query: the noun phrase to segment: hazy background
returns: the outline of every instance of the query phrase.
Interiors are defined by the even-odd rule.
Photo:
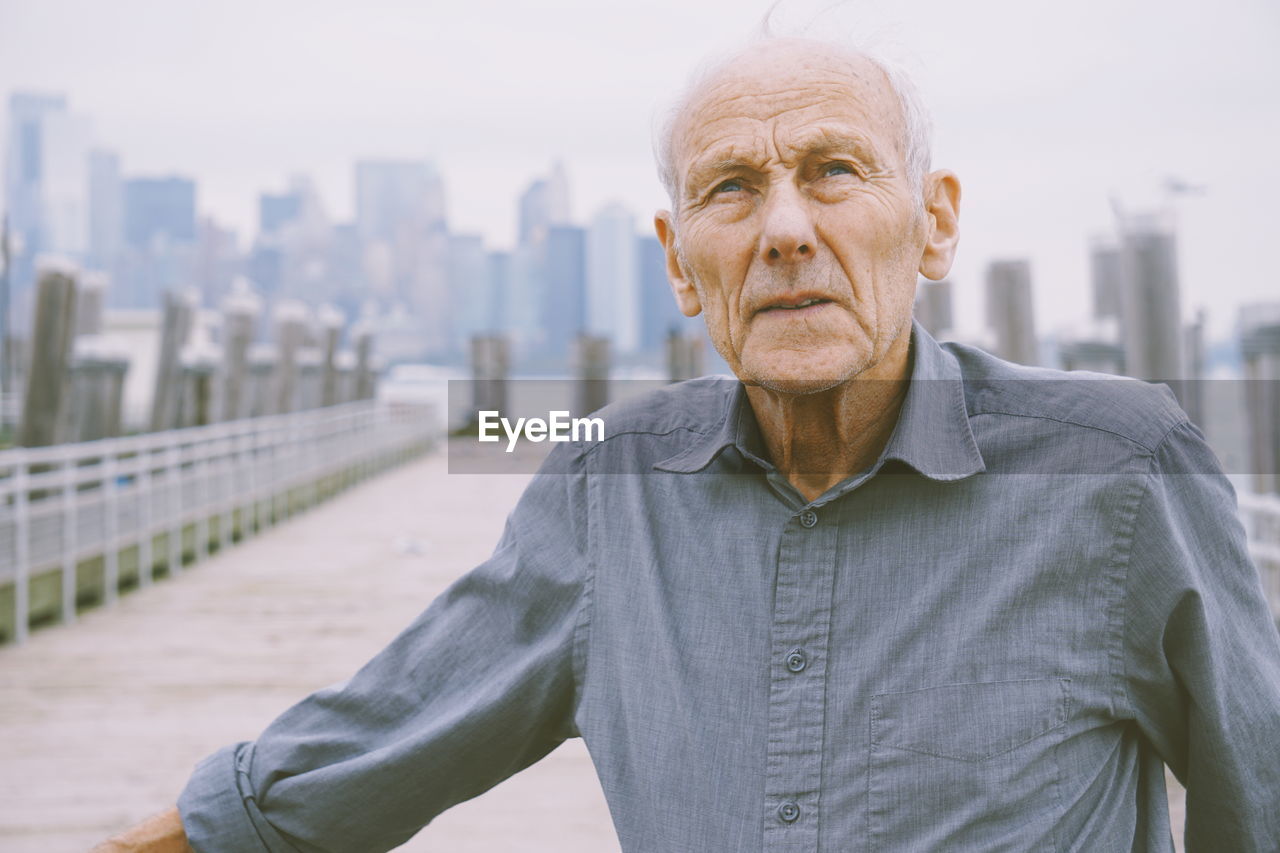
[[[72,111],[93,117],[96,144],[117,150],[128,174],[186,174],[198,180],[198,209],[237,229],[243,243],[255,232],[258,192],[283,189],[289,174],[310,174],[335,220],[352,215],[352,162],[359,157],[430,158],[444,175],[451,231],[480,231],[492,247],[514,243],[516,195],[558,157],[568,170],[575,219],[585,219],[606,200],[620,199],[644,219],[665,202],[652,165],[650,128],[700,58],[749,34],[769,5],[762,2],[652,2],[608,7],[583,0],[547,0],[541,3],[251,2],[0,0],[0,95],[24,89],[67,93]],[[959,327],[981,328],[982,271],[991,258],[1031,258],[1038,328],[1046,332],[1088,313],[1087,236],[1113,226],[1110,196],[1137,210],[1166,201],[1162,185],[1170,175],[1206,190],[1177,198],[1183,312],[1206,305],[1213,337],[1229,332],[1242,302],[1274,299],[1279,290],[1270,251],[1280,219],[1273,200],[1280,196],[1280,55],[1280,5],[1262,0],[1223,0],[1213,3],[1095,0],[1058,4],[974,0],[964,3],[906,0],[897,3],[842,3],[825,26],[889,44],[914,67],[936,118],[935,166],[956,170],[964,183],[962,247],[954,273]],[[824,4],[783,3],[780,20],[807,20]]]

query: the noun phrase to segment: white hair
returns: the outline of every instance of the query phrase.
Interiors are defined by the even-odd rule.
[[[692,74],[679,97],[656,127],[654,150],[660,179],[669,197],[673,212],[678,218],[680,183],[674,160],[675,136],[694,99],[700,92],[704,84],[731,63],[752,51],[766,45],[783,41],[804,41],[823,48],[832,49],[850,58],[861,58],[870,62],[884,74],[900,105],[903,131],[903,147],[907,176],[916,197],[921,195],[924,177],[929,172],[932,143],[932,125],[928,109],[914,80],[902,65],[878,51],[838,40],[803,36],[798,37],[778,35],[772,32],[767,17],[759,33],[745,46],[723,56],[713,57]]]

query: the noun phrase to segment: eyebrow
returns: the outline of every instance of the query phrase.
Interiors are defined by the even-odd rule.
[[[786,150],[797,159],[838,154],[848,154],[872,169],[879,169],[881,159],[872,141],[866,136],[844,129],[817,126],[803,130],[792,144],[787,145]],[[741,146],[724,146],[701,158],[690,168],[685,183],[687,197],[697,196],[702,189],[724,177],[743,171],[763,171],[762,154],[758,151],[744,153]]]
[[[702,188],[714,183],[718,183],[718,179],[745,170],[758,171],[762,169],[761,162],[764,158],[759,152],[741,153],[741,148],[726,146],[709,155],[702,157],[690,168],[685,181],[686,196],[698,195]]]
[[[881,159],[875,146],[871,139],[864,135],[841,128],[832,128],[819,126],[802,131],[792,145],[788,146],[790,152],[798,153],[801,157],[829,155],[839,153],[850,154],[871,167],[878,167]]]

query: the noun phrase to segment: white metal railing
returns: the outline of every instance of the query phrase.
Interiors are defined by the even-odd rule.
[[[123,551],[134,557],[137,584],[150,584],[157,565],[176,575],[186,559],[197,560],[285,517],[342,486],[429,448],[437,428],[429,406],[360,401],[322,409],[92,442],[0,451],[0,593],[11,592],[11,639],[24,641],[32,615],[59,615],[64,622],[74,621],[81,585],[76,568],[84,561],[100,556],[102,576],[97,595],[107,604],[114,600],[120,586],[120,558]],[[33,614],[30,597],[33,579],[60,574],[60,601],[52,614]],[[153,553],[159,543],[166,553]]]
[[[1240,493],[1238,499],[1241,517],[1247,534],[1250,553],[1261,575],[1262,583],[1274,617],[1280,622],[1280,495]]]

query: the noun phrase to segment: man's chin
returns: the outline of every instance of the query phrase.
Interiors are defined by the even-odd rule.
[[[861,359],[848,353],[838,353],[836,358],[827,353],[812,353],[805,357],[797,358],[795,353],[783,352],[764,358],[747,358],[742,364],[739,376],[746,384],[755,385],[780,393],[799,395],[815,394],[834,388],[857,376],[866,366]]]
[[[846,381],[847,377],[823,377],[805,376],[807,377],[766,375],[743,379],[747,384],[759,386],[774,392],[793,395],[803,395],[820,393],[835,387]]]

